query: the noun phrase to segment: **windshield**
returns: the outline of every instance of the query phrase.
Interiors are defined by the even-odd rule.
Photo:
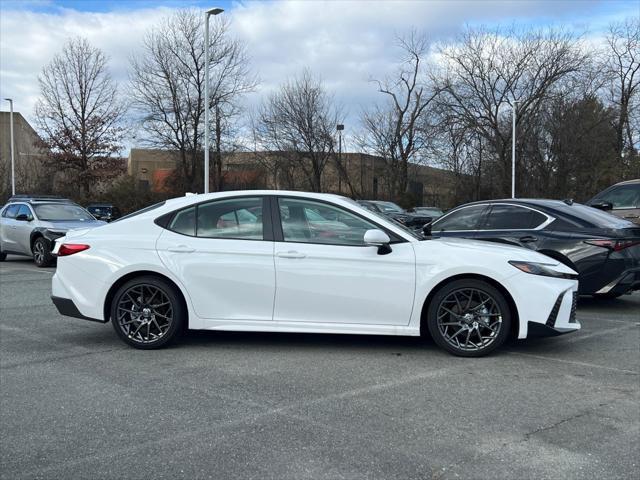
[[[39,219],[45,221],[91,221],[96,219],[83,208],[79,206],[70,204],[40,204],[34,206],[35,212],[38,218]]]
[[[396,204],[392,202],[380,201],[376,202],[375,202],[384,212],[397,213],[404,213],[404,211],[401,207]]]
[[[420,207],[416,207],[414,212],[427,215],[438,216],[442,216],[443,214],[442,210],[433,208]]]

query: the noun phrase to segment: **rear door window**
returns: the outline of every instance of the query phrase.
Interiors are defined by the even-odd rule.
[[[19,204],[12,204],[7,207],[3,212],[2,216],[6,218],[10,218],[12,219],[16,217],[20,206]]]
[[[507,205],[493,204],[489,213],[483,225],[479,230],[524,230],[533,229],[541,225],[547,220],[546,216],[538,212],[528,208],[512,205]]]

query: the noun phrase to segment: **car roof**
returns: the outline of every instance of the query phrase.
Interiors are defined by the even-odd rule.
[[[640,184],[640,179],[633,179],[631,180],[623,181],[615,184],[612,186],[635,184]]]

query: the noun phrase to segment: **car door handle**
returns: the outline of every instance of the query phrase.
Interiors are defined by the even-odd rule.
[[[529,236],[524,236],[519,238],[519,241],[523,243],[525,243],[534,242],[538,240],[538,238],[534,236],[528,235]]]
[[[640,217],[640,215],[626,215],[622,218],[629,219],[635,219]]]
[[[176,246],[167,248],[168,252],[181,253],[191,253],[195,251],[195,249],[187,246],[185,245],[180,245]]]
[[[278,252],[275,254],[279,257],[284,258],[303,258],[307,256],[303,253],[302,253],[295,251],[289,251],[285,252]]]

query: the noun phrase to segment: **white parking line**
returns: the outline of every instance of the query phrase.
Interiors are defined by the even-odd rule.
[[[511,351],[507,351],[506,353],[532,358],[551,361],[568,364],[582,366],[586,367],[603,369],[607,370],[636,375],[640,375],[640,372],[612,367],[594,364],[583,362],[566,360],[552,357],[543,356]]]

